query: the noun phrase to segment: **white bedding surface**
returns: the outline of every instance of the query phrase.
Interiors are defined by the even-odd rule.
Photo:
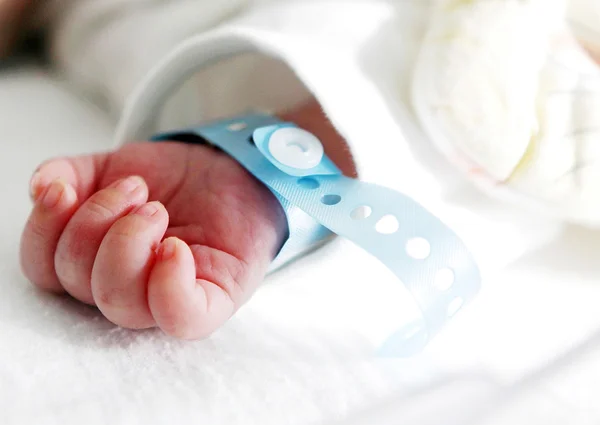
[[[5,424],[198,424],[355,424],[359,423],[464,424],[583,424],[600,422],[600,412],[593,400],[600,388],[600,233],[568,227],[558,238],[489,280],[477,301],[458,317],[421,358],[406,361],[394,360],[362,361],[350,359],[361,352],[361,341],[350,341],[334,334],[296,326],[281,308],[292,296],[299,303],[310,304],[311,290],[285,286],[285,272],[275,277],[236,318],[210,340],[198,342],[176,342],[155,331],[131,332],[115,328],[94,310],[69,300],[38,293],[22,278],[18,266],[18,241],[30,205],[27,193],[28,180],[37,163],[49,157],[109,148],[112,123],[93,107],[67,91],[63,85],[33,68],[0,72],[0,192],[4,199],[0,216],[0,423]]]
[[[70,300],[41,293],[32,288],[21,275],[18,264],[18,246],[21,229],[29,212],[28,179],[39,162],[52,156],[101,150],[109,147],[112,124],[94,107],[78,99],[58,82],[34,69],[3,71],[0,77],[0,139],[2,143],[0,190],[5,199],[0,217],[0,337],[0,424],[162,424],[289,424],[330,423],[397,390],[402,391],[408,378],[394,373],[398,366],[348,360],[358,345],[308,333],[282,320],[276,321],[287,291],[275,286],[261,292],[253,303],[224,329],[208,341],[180,342],[165,337],[158,331],[132,332],[116,328],[93,309]],[[299,302],[305,302],[304,295],[297,294]]]

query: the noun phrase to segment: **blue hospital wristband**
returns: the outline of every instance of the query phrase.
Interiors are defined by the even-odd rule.
[[[198,141],[216,146],[238,161],[243,167],[272,191],[282,205],[288,220],[289,236],[270,268],[274,270],[326,242],[335,234],[348,239],[375,257],[392,272],[411,294],[421,313],[421,317],[391,335],[381,349],[383,353],[404,356],[420,351],[443,327],[453,315],[476,295],[480,286],[480,272],[470,252],[453,231],[423,207],[407,196],[385,187],[346,177],[325,154],[321,142],[311,133],[269,115],[251,114],[189,129],[158,135],[151,139],[155,141],[183,140],[181,134],[196,136]]]

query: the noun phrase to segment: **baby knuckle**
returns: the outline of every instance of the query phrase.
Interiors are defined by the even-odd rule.
[[[201,320],[199,323],[191,323],[187,320],[183,320],[176,315],[163,315],[161,323],[160,329],[168,335],[181,340],[195,340],[204,339],[210,336],[215,331]]]
[[[96,300],[97,304],[105,307],[116,308],[129,308],[134,307],[130,301],[124,288],[120,288],[115,286],[111,286],[109,287],[101,287],[96,290],[94,295]]]
[[[161,322],[160,326],[161,330],[167,334],[176,338],[181,338],[183,334],[184,326],[182,326],[181,322],[176,314],[171,314],[163,312],[161,315]]]
[[[94,216],[105,218],[108,217],[112,217],[119,214],[119,210],[118,205],[112,198],[107,195],[101,194],[100,193],[95,196],[89,199],[86,206],[87,210]]]
[[[145,234],[144,232],[148,227],[146,222],[138,219],[134,216],[126,216],[115,223],[112,227],[110,233],[110,237],[115,239],[117,242],[121,242],[122,240],[129,241],[138,239],[142,241]]]
[[[29,227],[30,237],[36,240],[43,240],[48,238],[50,230],[48,227],[41,223],[34,220],[31,220]]]

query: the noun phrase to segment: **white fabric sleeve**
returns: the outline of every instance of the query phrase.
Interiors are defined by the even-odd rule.
[[[49,54],[55,68],[73,84],[107,108],[118,118],[125,100],[138,82],[158,60],[184,39],[211,29],[244,10],[251,0],[83,0],[48,0],[38,10],[35,25],[47,31]]]
[[[386,2],[369,0],[362,2],[325,2],[282,5],[245,15],[223,28],[188,39],[167,55],[140,83],[124,109],[116,137],[116,143],[145,138],[158,131],[168,130],[178,125],[169,120],[159,119],[164,102],[178,86],[200,70],[207,70],[248,52],[283,62],[320,103],[328,117],[349,145],[361,179],[391,187],[408,194],[438,215],[458,232],[469,245],[485,271],[492,273],[553,237],[557,229],[556,223],[488,199],[478,193],[434,148],[417,125],[408,98],[413,67],[424,32],[426,7],[418,4],[404,4],[401,14]],[[200,115],[195,119],[214,118],[225,110]],[[278,89],[268,89],[267,93],[272,97]],[[230,104],[231,112],[238,112],[235,104]]]

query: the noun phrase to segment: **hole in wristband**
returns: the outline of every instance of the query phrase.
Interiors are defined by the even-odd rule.
[[[436,274],[434,281],[434,285],[438,290],[442,291],[446,291],[451,288],[455,281],[455,277],[454,273],[451,269],[446,268],[439,270]]]
[[[378,233],[385,234],[392,234],[399,230],[399,223],[396,217],[392,215],[386,215],[379,220],[376,224],[375,229]]]
[[[452,300],[449,305],[448,308],[447,312],[449,317],[453,316],[460,310],[464,303],[464,302],[463,298],[457,297]]]
[[[301,188],[313,190],[319,188],[320,186],[319,182],[313,178],[307,177],[305,177],[298,180],[297,183]]]
[[[372,208],[368,206],[364,205],[356,208],[352,211],[350,215],[352,219],[357,220],[362,220],[368,218],[372,213]]]
[[[423,260],[429,257],[431,251],[431,247],[428,241],[421,237],[417,237],[409,240],[406,245],[406,250],[408,255],[414,259],[419,260]]]
[[[256,145],[254,140],[253,135],[250,135],[247,140],[248,142],[249,143],[254,146]]]
[[[229,131],[234,132],[240,131],[245,129],[247,128],[247,124],[243,122],[236,122],[238,123],[233,123],[231,124],[227,127]]]
[[[332,206],[337,204],[341,202],[341,198],[339,195],[333,194],[326,194],[328,195],[324,195],[321,199],[321,202],[325,205]]]

